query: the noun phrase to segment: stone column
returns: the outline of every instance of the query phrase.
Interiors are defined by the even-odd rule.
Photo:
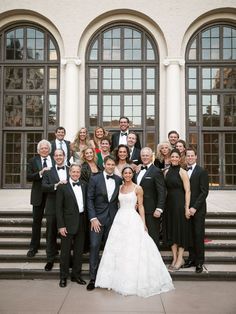
[[[60,124],[65,127],[67,133],[66,138],[72,141],[74,137],[79,128],[79,71],[79,67],[81,63],[81,60],[77,58],[68,58],[61,59],[61,64],[65,67],[64,78],[64,84],[65,88],[64,95],[64,100],[61,104],[60,120]]]
[[[180,133],[182,137],[185,133],[185,115],[184,100],[181,104],[181,69],[184,65],[184,59],[165,59],[163,64],[167,67],[166,76],[166,101],[165,122],[165,126],[166,138],[169,131],[171,130],[175,130]]]

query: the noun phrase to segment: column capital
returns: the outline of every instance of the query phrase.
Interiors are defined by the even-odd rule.
[[[80,66],[81,64],[81,60],[77,57],[65,57],[61,59],[61,65],[64,66],[68,65],[69,64],[73,64],[77,66]]]
[[[167,67],[170,65],[179,65],[181,67],[185,65],[185,60],[182,58],[165,58],[163,62],[164,66],[168,66]]]

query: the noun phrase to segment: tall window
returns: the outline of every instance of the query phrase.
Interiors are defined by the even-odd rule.
[[[45,30],[35,25],[23,24],[25,25],[16,25],[6,29],[0,33],[0,72],[1,88],[0,93],[2,118],[1,122],[2,138],[2,174],[3,182],[1,183],[3,187],[26,187],[26,168],[27,160],[36,153],[37,142],[43,138],[48,138],[53,131],[58,122],[59,88],[59,53],[57,45],[53,37]]]
[[[120,115],[129,117],[131,128],[138,131],[143,143],[153,148],[156,146],[158,125],[158,90],[159,74],[158,55],[156,45],[148,32],[133,25],[125,24],[123,25],[115,25],[107,27],[99,31],[90,42],[87,53],[87,97],[86,101],[87,115],[87,121],[90,131],[97,125],[102,125],[108,130],[113,131],[118,129]]]
[[[189,142],[197,147],[200,160],[203,166],[208,169],[210,177],[210,183],[212,187],[217,187],[232,188],[236,186],[236,26],[224,24],[216,24],[204,28],[197,32],[190,41],[188,45],[186,57],[186,75],[187,79],[186,94],[188,118],[187,126]]]

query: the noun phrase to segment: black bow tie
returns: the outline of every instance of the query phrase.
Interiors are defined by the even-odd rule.
[[[149,168],[146,166],[141,166],[141,170],[145,170],[143,169],[147,170]]]
[[[82,185],[81,184],[79,181],[77,182],[72,182],[72,185],[75,186],[77,185],[78,186]]]
[[[125,136],[123,135],[127,136],[127,132],[123,132],[122,131],[121,136]]]
[[[187,171],[190,170],[192,170],[192,166],[188,167],[187,166]]]
[[[57,167],[57,170],[64,170],[65,168],[65,166],[60,166],[62,167]]]
[[[109,179],[114,179],[114,175],[106,175],[106,178]]]

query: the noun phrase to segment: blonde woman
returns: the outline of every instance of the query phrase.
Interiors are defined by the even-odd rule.
[[[74,140],[71,144],[70,149],[71,147],[71,154],[73,158],[73,162],[78,163],[80,163],[80,159],[81,153],[82,150],[89,145],[89,137],[87,129],[84,127],[82,127],[77,133]]]
[[[90,145],[95,149],[96,153],[100,152],[101,150],[101,139],[106,136],[107,136],[107,132],[103,127],[99,126],[97,126],[94,131],[93,135],[93,139],[90,140]]]
[[[162,142],[157,145],[157,151],[156,158],[154,162],[154,165],[159,168],[163,170],[164,169],[168,168],[170,165],[170,154],[172,149],[170,143],[166,141],[164,142]]]

